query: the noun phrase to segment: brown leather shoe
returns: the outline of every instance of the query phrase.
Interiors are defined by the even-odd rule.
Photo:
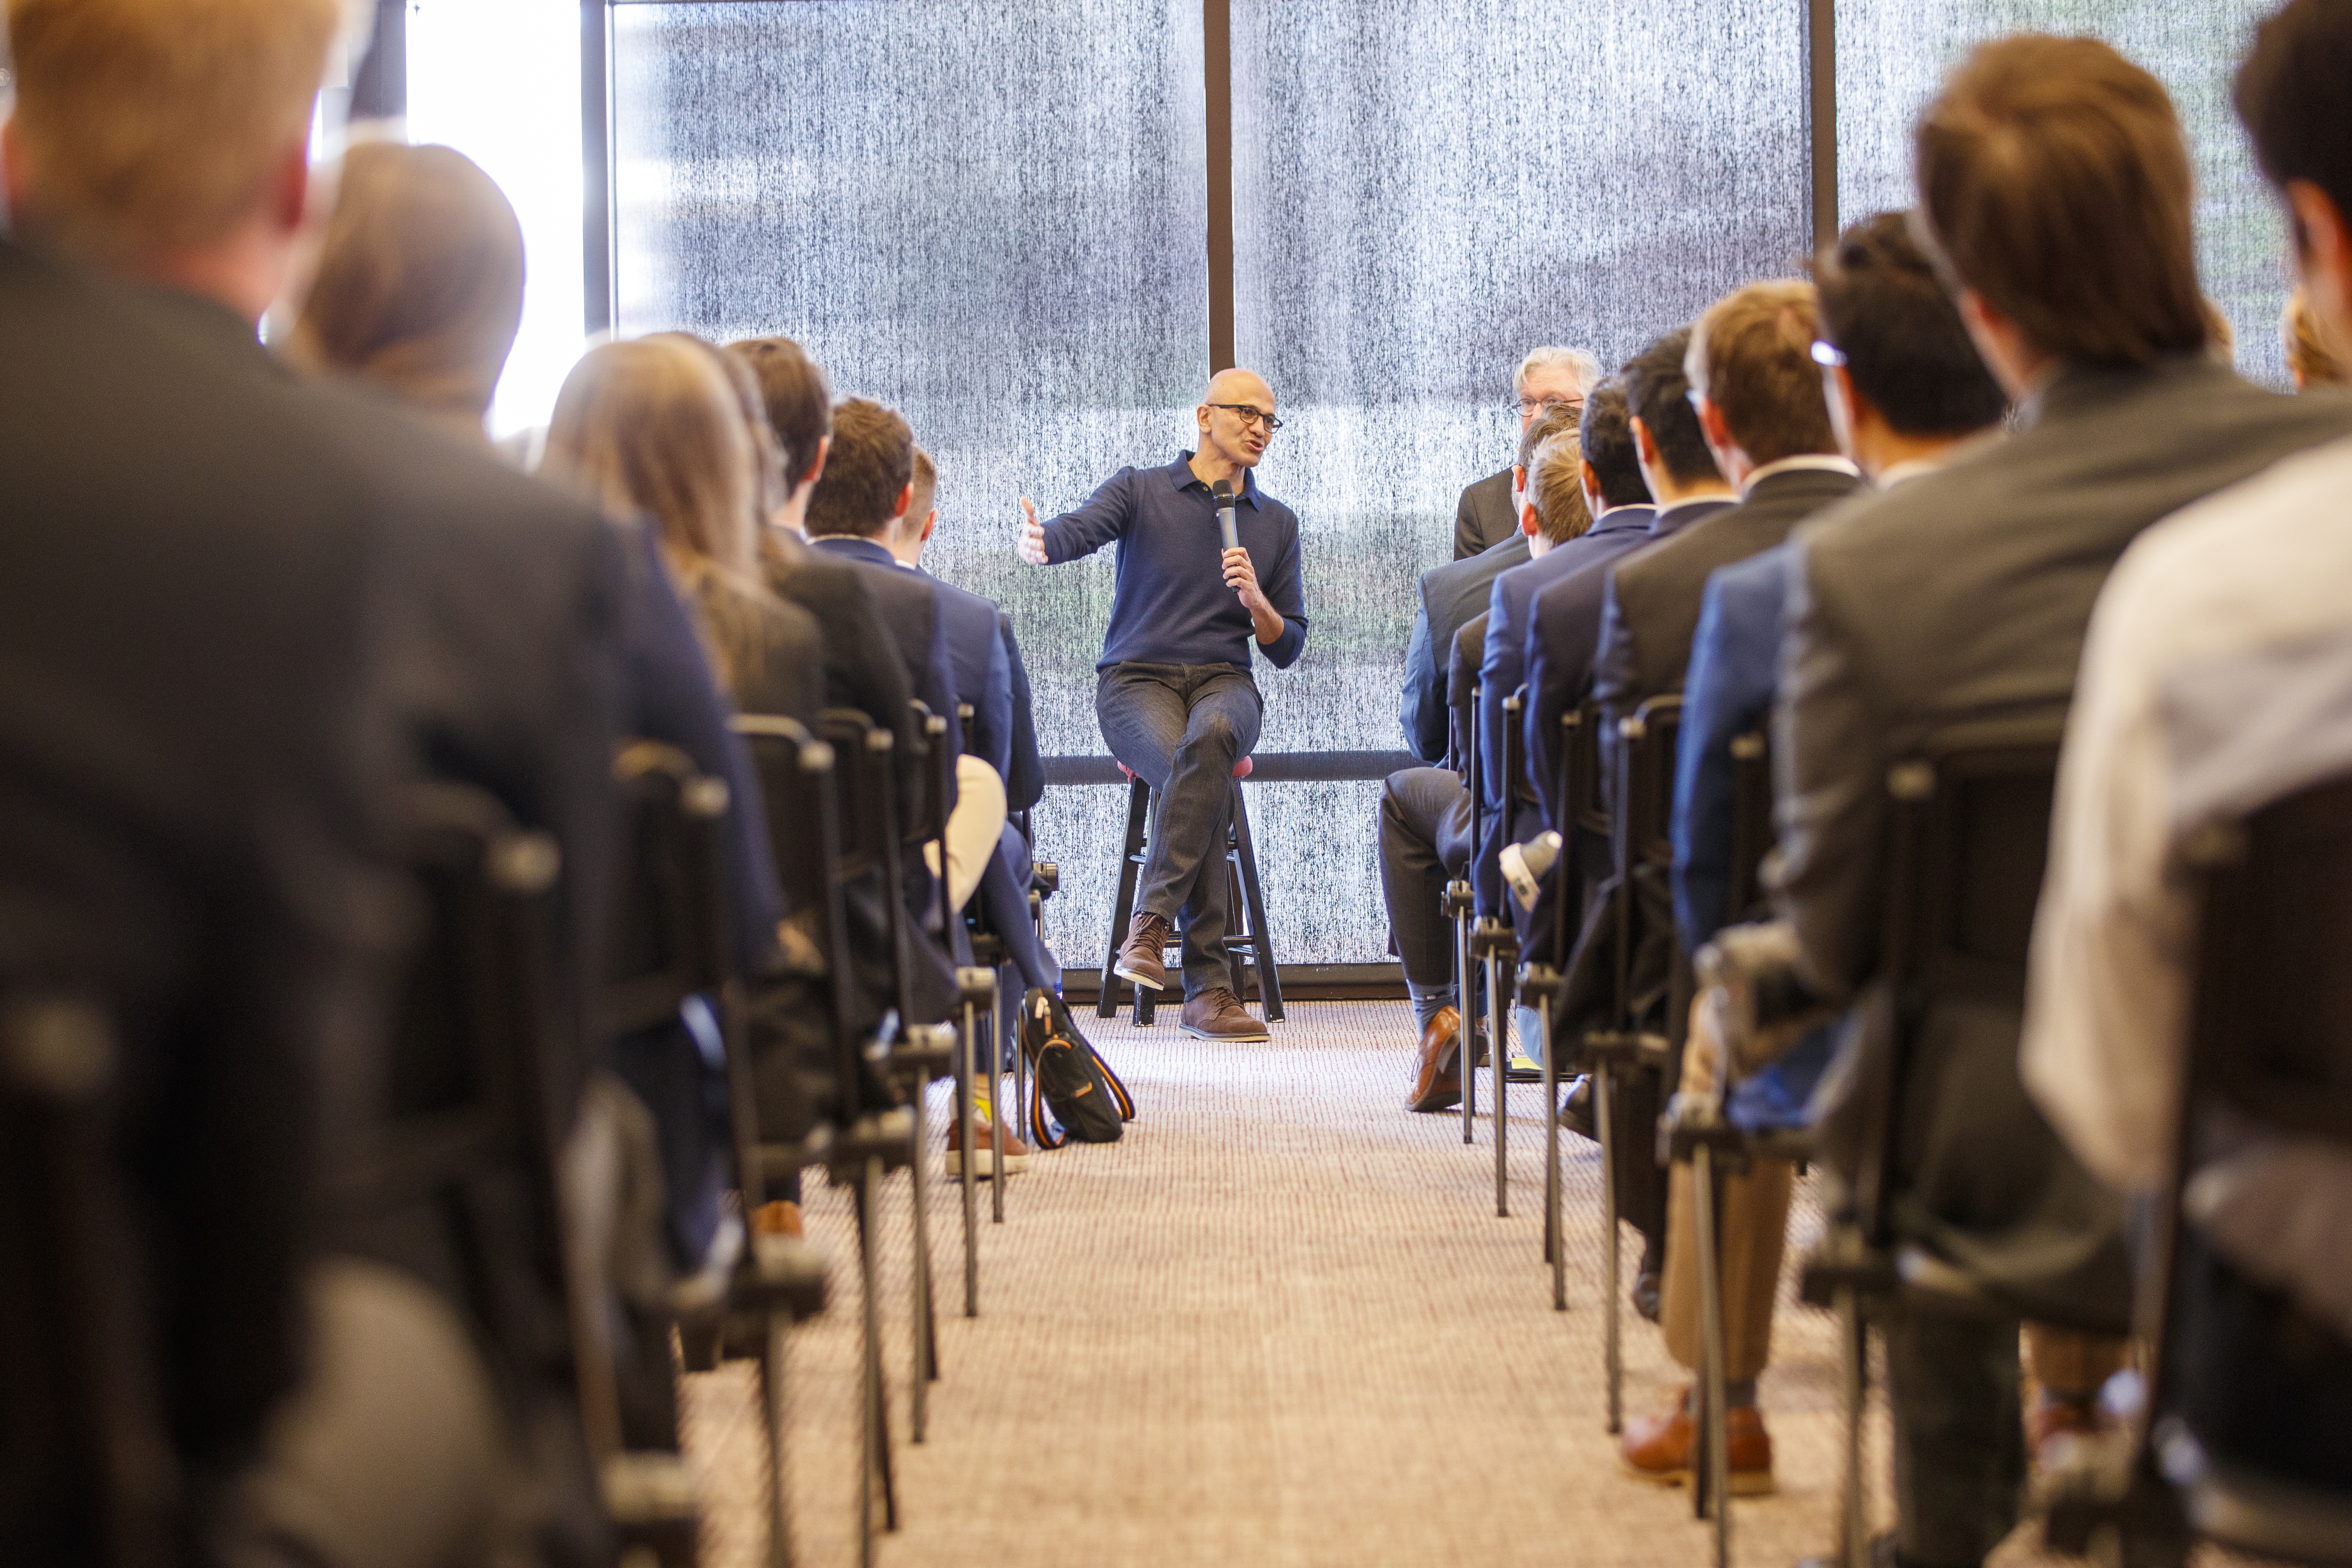
[[[803,1236],[803,1222],[799,1204],[778,1199],[762,1205],[752,1212],[751,1228],[755,1236],[799,1237]]]
[[[976,1108],[974,1144],[979,1152],[973,1173],[978,1180],[992,1179],[996,1170],[993,1120],[985,1102]],[[1023,1173],[1032,1162],[1031,1151],[1008,1126],[1005,1132],[1003,1165],[1007,1175]],[[960,1122],[951,1122],[944,1161],[944,1173],[950,1178],[961,1179],[962,1142]]]
[[[1446,1006],[1434,1016],[1422,1033],[1410,1109],[1415,1112],[1437,1112],[1457,1105],[1462,1094],[1456,1047],[1461,1016],[1455,1007]]]
[[[1680,1485],[1689,1478],[1699,1435],[1690,1413],[1690,1395],[1688,1390],[1671,1414],[1636,1419],[1626,1424],[1621,1441],[1621,1461],[1633,1475],[1660,1485]],[[1729,1489],[1734,1496],[1764,1495],[1773,1491],[1771,1444],[1759,1411],[1752,1406],[1735,1406],[1728,1411]]]
[[[1213,987],[1184,1000],[1180,1021],[1182,1033],[1198,1038],[1232,1042],[1268,1041],[1270,1037],[1265,1026],[1251,1016],[1233,991],[1223,987]]]
[[[1172,931],[1167,919],[1149,911],[1138,911],[1132,918],[1129,931],[1114,963],[1114,974],[1159,992],[1166,989],[1164,951]]]

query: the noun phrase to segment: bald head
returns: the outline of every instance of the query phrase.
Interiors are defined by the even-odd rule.
[[[1201,458],[1220,468],[1245,468],[1256,466],[1272,437],[1276,405],[1274,394],[1265,380],[1253,372],[1235,367],[1214,374],[1196,412]]]

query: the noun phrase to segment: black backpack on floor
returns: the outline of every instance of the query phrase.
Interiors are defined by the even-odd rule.
[[[1126,1087],[1082,1035],[1063,999],[1041,987],[1028,991],[1022,1006],[1019,1041],[1031,1064],[1030,1124],[1038,1147],[1053,1150],[1067,1142],[1112,1142],[1122,1137],[1124,1123],[1136,1116],[1133,1100]]]

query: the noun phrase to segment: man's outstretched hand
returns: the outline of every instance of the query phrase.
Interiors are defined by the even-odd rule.
[[[1032,502],[1025,497],[1020,500],[1024,518],[1017,548],[1020,558],[1030,564],[1042,566],[1049,563],[1045,548],[1044,531]]]

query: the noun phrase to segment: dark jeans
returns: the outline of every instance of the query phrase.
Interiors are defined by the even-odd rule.
[[[2019,1335],[2016,1324],[1910,1309],[1897,1315],[1887,1330],[1887,1361],[1894,1427],[1899,1556],[1907,1568],[1975,1568],[2011,1531],[2020,1519],[2026,1469],[2021,1422]]]
[[[1392,773],[1385,780],[1380,806],[1379,862],[1388,918],[1408,982],[1426,989],[1454,981],[1453,922],[1444,913],[1442,900],[1446,882],[1465,876],[1471,855],[1469,794],[1457,774],[1444,768],[1417,767]]]
[[[1136,893],[1135,912],[1153,912],[1178,924],[1182,935],[1182,969],[1186,996],[1231,983],[1223,944],[1229,921],[1225,849],[1233,797],[1232,770],[1256,744],[1263,703],[1250,673],[1225,664],[1187,667],[1129,663],[1108,668],[1098,675],[1097,706],[1099,726],[1114,757],[1151,786],[1155,801],[1150,844]]]

